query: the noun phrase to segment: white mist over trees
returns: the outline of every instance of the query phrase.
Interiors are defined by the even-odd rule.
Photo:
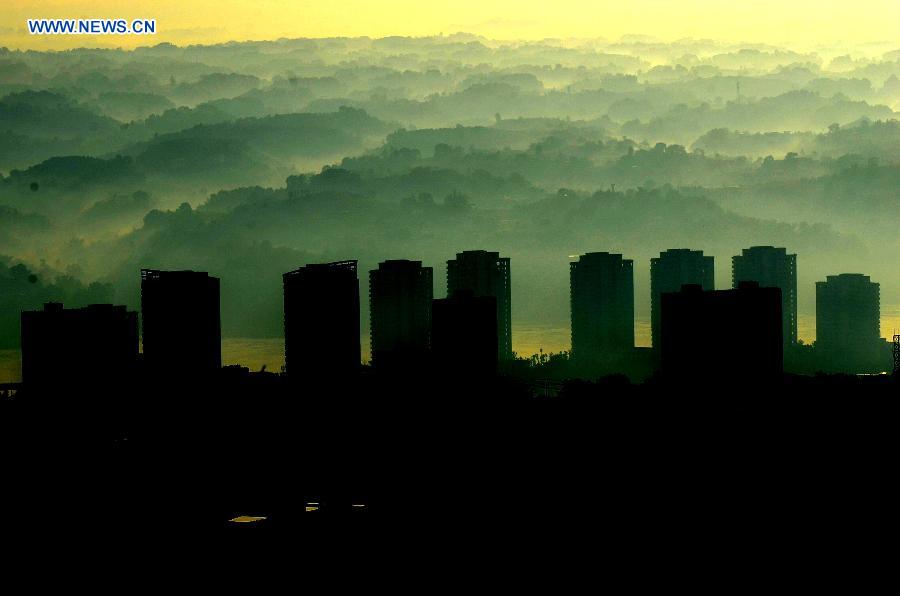
[[[690,247],[715,255],[717,286],[730,285],[730,257],[749,245],[774,244],[798,253],[800,314],[814,311],[814,282],[832,273],[862,272],[881,284],[883,306],[900,305],[900,237],[894,228],[900,208],[900,49],[873,58],[849,46],[822,55],[779,47],[690,40],[678,42],[499,42],[465,34],[430,38],[280,40],[182,48],[167,44],[132,51],[0,52],[0,291],[10,308],[36,308],[45,300],[121,302],[138,307],[139,268],[194,268],[222,277],[223,332],[226,336],[277,337],[282,333],[281,274],[309,262],[359,258],[362,272],[391,257],[423,260],[443,280],[446,260],[464,249],[492,249],[512,258],[514,342],[516,324],[568,325],[568,255],[600,250],[618,251],[635,260],[636,315],[649,321],[649,258],[670,247]],[[0,320],[0,348],[17,344],[17,317]]]

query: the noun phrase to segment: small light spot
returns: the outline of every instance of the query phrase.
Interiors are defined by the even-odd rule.
[[[227,520],[231,523],[252,523],[262,521],[268,518],[264,516],[254,516],[243,515]]]

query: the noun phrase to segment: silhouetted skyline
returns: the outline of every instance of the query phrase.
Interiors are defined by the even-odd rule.
[[[573,356],[586,362],[631,350],[634,346],[634,298],[633,261],[618,254],[598,252],[581,255],[577,261],[570,263],[571,318],[572,350]]]
[[[880,348],[884,342],[880,336],[879,284],[871,282],[868,276],[860,274],[841,274],[827,277],[825,281],[816,281],[816,323],[817,333],[816,346],[825,370],[845,372],[875,372]]]
[[[761,287],[758,282],[742,281],[737,288],[729,290],[706,290],[696,284],[686,284],[677,292],[663,293],[661,297],[661,369],[666,376],[694,383],[701,379],[748,384],[770,384],[781,375],[783,370],[782,297],[780,287]]]
[[[659,349],[667,326],[670,346],[657,364],[663,370],[684,369],[678,376],[717,375],[734,369],[747,376],[755,367],[773,375],[770,358],[807,371],[876,372],[889,369],[890,345],[878,335],[879,310],[878,285],[862,274],[833,275],[816,285],[821,340],[813,345],[814,351],[772,350],[760,333],[772,337],[763,320],[773,310],[749,298],[762,300],[770,294],[751,290],[777,287],[779,280],[792,287],[796,256],[772,247],[754,247],[735,257],[735,276],[750,276],[749,270],[770,283],[739,281],[740,293],[713,292],[713,257],[688,249],[670,249],[650,261],[652,302],[658,305]],[[499,320],[510,304],[510,259],[485,251],[464,251],[448,262],[448,287],[457,287],[447,299],[433,300],[433,274],[420,261],[390,260],[368,273],[373,366],[400,371],[453,364],[464,369],[494,372],[506,351],[499,347],[505,331]],[[307,379],[351,372],[361,367],[359,286],[356,260],[306,265],[283,275],[286,370]],[[204,272],[141,270],[143,365],[161,374],[182,376],[221,368],[221,333],[218,322],[220,281]],[[634,350],[633,263],[618,253],[586,253],[570,264],[573,362],[577,365],[568,373],[576,376],[642,370],[645,356]],[[128,313],[124,306],[94,305],[81,309],[64,309],[62,304],[47,304],[42,312],[22,312],[23,377],[30,383],[46,378],[98,371],[130,371],[138,359],[137,346],[129,350],[129,324],[137,325],[137,313]],[[485,356],[487,345],[494,346],[496,359]],[[491,317],[484,314],[488,301],[495,307]],[[662,303],[670,301],[667,323]],[[782,316],[782,335],[788,327],[788,318]],[[435,307],[441,310],[437,322],[432,318]],[[507,305],[498,309],[497,293]],[[84,341],[84,350],[73,347]],[[663,298],[675,292],[679,298]]]
[[[497,302],[495,296],[477,295],[467,290],[456,290],[451,297],[433,300],[431,342],[434,365],[451,376],[460,374],[471,377],[489,377],[496,374],[498,365]]]
[[[75,309],[65,309],[62,303],[46,303],[41,311],[25,311],[21,313],[22,377],[24,383],[39,385],[44,384],[87,384],[96,386],[123,375],[133,374],[138,361],[139,345],[138,314],[120,306],[97,304]]]
[[[143,355],[148,367],[162,374],[177,375],[192,374],[197,371],[209,371],[221,368],[220,281],[206,272],[188,271],[169,271],[141,269],[141,306]]]
[[[399,260],[389,260],[379,264],[378,268],[369,272],[370,321],[372,362],[373,366],[386,368],[415,367],[425,359],[430,348],[431,323],[433,291],[433,278],[432,267],[423,267],[421,261]]]
[[[286,372],[311,378],[321,375],[354,372],[361,365],[359,283],[357,273],[357,261],[342,261],[322,264],[309,264],[283,275],[284,307],[285,366]]]
[[[510,259],[501,257],[499,253],[477,250],[457,253],[456,258],[447,261],[447,296],[451,297],[460,290],[471,292],[475,297],[488,296],[495,298],[496,307],[498,355],[499,360],[509,360],[513,357],[512,338],[511,275]]]
[[[797,344],[798,333],[797,270],[797,254],[787,254],[787,249],[770,246],[755,246],[742,250],[742,254],[732,257],[732,280],[733,288],[739,288],[741,283],[749,281],[758,283],[761,288],[777,287],[781,290],[783,321],[783,339],[786,350]]]
[[[704,256],[703,251],[684,249],[670,249],[660,253],[659,257],[652,258],[650,270],[651,280],[651,335],[653,348],[659,350],[661,335],[661,297],[663,293],[680,291],[682,286],[688,284],[700,285],[702,290],[715,290],[714,257],[710,256]]]

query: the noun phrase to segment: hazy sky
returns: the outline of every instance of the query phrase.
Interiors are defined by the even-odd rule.
[[[614,40],[625,34],[646,34],[669,40],[685,37],[703,37],[727,40],[803,44],[844,42],[854,44],[875,41],[896,41],[900,32],[900,0],[652,0],[557,0],[553,2],[526,0],[458,0],[440,3],[430,0],[129,0],[4,0],[0,16],[0,44],[13,48],[44,49],[89,46],[123,46],[149,45],[165,41],[181,44],[286,37],[425,35],[466,31],[500,39],[554,37],[602,37]],[[154,36],[29,36],[24,27],[28,18],[156,18],[158,34]]]

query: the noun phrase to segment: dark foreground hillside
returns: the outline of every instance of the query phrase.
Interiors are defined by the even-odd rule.
[[[532,386],[509,379],[444,379],[436,392],[434,378],[382,377],[367,374],[322,386],[289,382],[281,376],[226,370],[214,379],[139,383],[81,391],[74,388],[18,394],[0,401],[6,526],[38,531],[110,532],[132,536],[226,531],[291,535],[300,529],[350,523],[371,524],[470,522],[530,524],[542,520],[601,532],[604,541],[639,542],[693,540],[729,541],[762,536],[780,540],[854,541],[888,522],[898,383],[887,377],[788,377],[768,388],[741,381],[714,387],[669,386],[656,378],[638,387],[618,378],[563,384],[555,397],[535,396]],[[228,521],[241,516],[264,518],[244,523]]]

